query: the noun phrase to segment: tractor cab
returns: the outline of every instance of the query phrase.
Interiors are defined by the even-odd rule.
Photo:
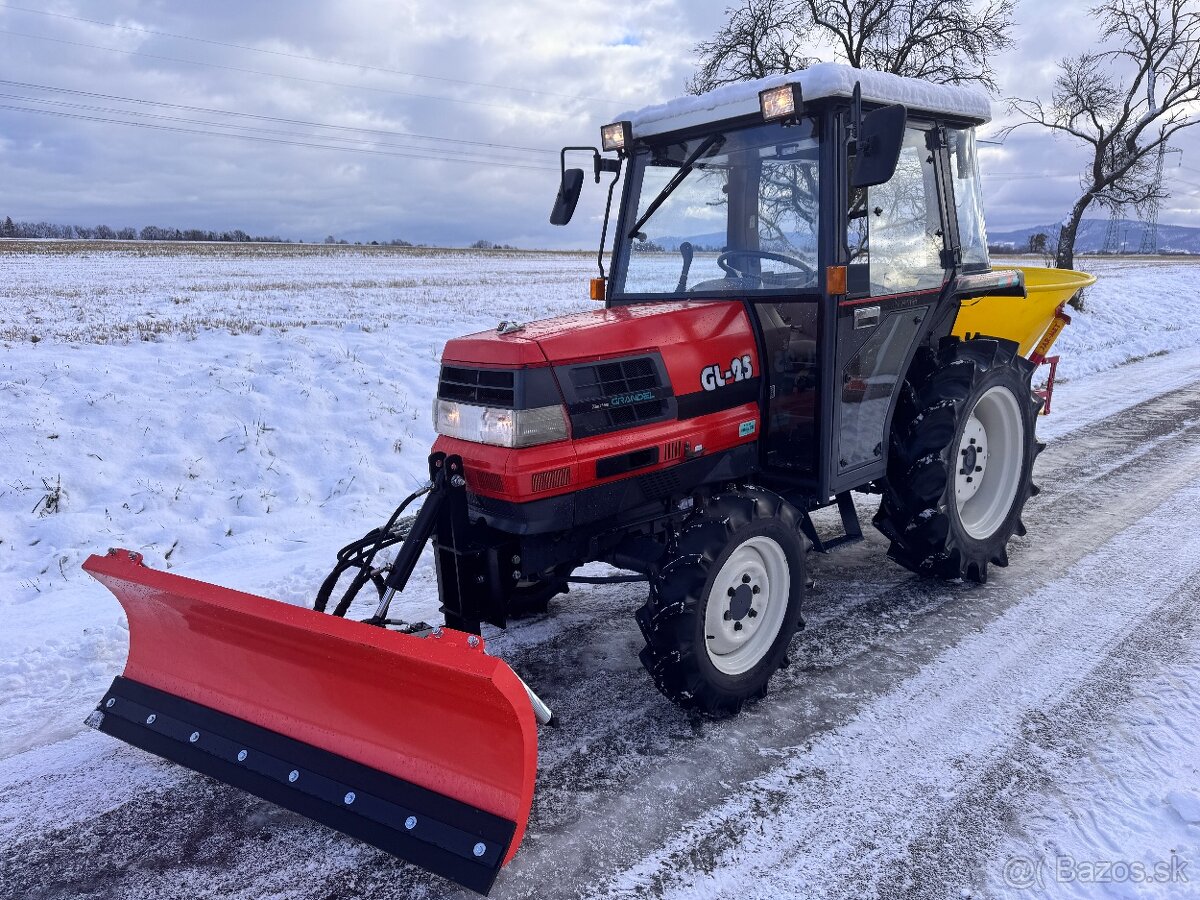
[[[973,128],[989,118],[987,99],[971,91],[928,85],[916,96],[908,79],[823,64],[780,80],[772,87],[734,85],[715,93],[704,107],[682,101],[644,110],[601,130],[603,149],[618,154],[619,165],[595,152],[597,181],[604,170],[624,181],[604,295],[609,307],[674,300],[743,302],[761,337],[766,415],[762,465],[824,498],[883,476],[894,396],[922,337],[948,334],[955,317],[937,306],[944,289],[956,275],[989,271]]]

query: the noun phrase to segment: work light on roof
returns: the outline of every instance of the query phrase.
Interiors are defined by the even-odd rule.
[[[622,151],[632,143],[632,127],[630,121],[623,121],[606,125],[601,128],[602,150],[607,151]]]
[[[798,115],[802,107],[801,85],[797,83],[790,83],[776,87],[764,90],[759,93],[760,105],[764,121],[773,121],[792,118]]]

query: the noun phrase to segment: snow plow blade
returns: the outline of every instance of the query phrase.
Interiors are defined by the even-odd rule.
[[[130,650],[123,676],[117,678],[87,723],[133,745],[267,799],[481,893],[488,893],[500,868],[516,853],[529,815],[536,772],[536,719],[522,682],[503,661],[484,653],[481,638],[444,628],[424,638],[395,632],[147,568],[138,554],[114,549],[106,556],[93,555],[82,566],[116,596],[129,618]]]

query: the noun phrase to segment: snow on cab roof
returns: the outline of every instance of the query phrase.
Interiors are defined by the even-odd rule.
[[[792,82],[800,83],[804,101],[828,97],[851,97],[856,82],[861,84],[863,101],[890,104],[902,103],[910,109],[959,117],[983,123],[991,119],[990,100],[987,94],[977,88],[937,84],[873,70],[858,69],[841,64],[820,63],[802,71],[727,85],[698,96],[686,96],[624,114],[618,119],[631,121],[634,136],[648,136],[751,114],[759,111],[759,91]]]

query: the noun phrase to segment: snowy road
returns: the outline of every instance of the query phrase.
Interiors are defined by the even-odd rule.
[[[1178,316],[1179,297],[1193,295],[1196,268],[1185,263],[1087,260],[1101,278],[1058,346],[1065,360],[1035,479],[1045,489],[1026,509],[1028,532],[986,586],[922,582],[886,560],[880,535],[811,561],[818,588],[806,599],[807,624],[766,700],[731,722],[694,721],[659,696],[638,663],[637,586],[578,587],[546,618],[488,635],[489,645],[537,688],[564,722],[541,732],[539,784],[526,841],[492,893],[498,898],[685,897],[1200,897],[1200,324]],[[569,254],[356,253],[182,251],[42,253],[11,247],[0,253],[0,623],[0,897],[336,900],[466,896],[449,884],[328,830],[83,728],[82,721],[123,662],[127,636],[119,606],[78,568],[85,554],[115,544],[142,550],[151,565],[298,603],[306,602],[336,548],[382,518],[421,479],[432,434],[428,412],[441,344],[451,335],[576,309],[594,258]],[[396,610],[410,620],[435,616],[435,583],[425,560]],[[876,503],[858,498],[865,525]],[[41,508],[61,484],[54,512]]]
[[[1200,370],[1196,353],[1180,353],[1128,366],[1106,405],[1098,383],[1075,382],[1058,399],[1060,410],[1081,409],[1046,424],[1056,436],[1038,463],[1042,494],[1027,507],[1029,534],[1012,549],[1013,564],[982,587],[922,582],[885,561],[880,536],[812,561],[818,588],[808,599],[808,627],[793,644],[793,665],[774,680],[769,698],[733,722],[695,722],[657,695],[637,663],[636,587],[578,588],[557,615],[495,636],[489,645],[532,682],[564,720],[562,729],[543,730],[537,800],[523,849],[492,892],[495,897],[693,897],[1200,896],[1200,701]],[[264,803],[88,732],[0,760],[0,886],[7,897],[274,897],[316,898],[460,896],[446,883]],[[1096,885],[1079,863],[1137,863],[1163,875],[1164,883]],[[1121,409],[1139,391],[1150,399]],[[864,520],[873,503],[859,498]]]

